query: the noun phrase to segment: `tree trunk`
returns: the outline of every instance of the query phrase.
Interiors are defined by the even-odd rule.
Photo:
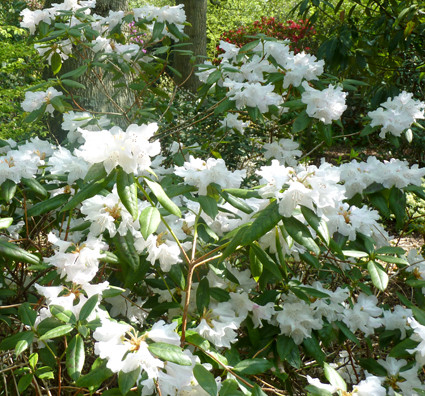
[[[113,86],[122,80],[111,81],[110,75],[100,80],[94,76],[93,72],[90,72],[90,78],[85,74],[78,79],[79,82],[86,86],[86,89],[73,89],[73,95],[80,106],[89,111],[111,113],[119,113],[133,102],[130,91],[123,87],[118,90]],[[128,6],[128,0],[97,0],[95,9],[92,9],[92,14],[95,13],[102,16],[107,16],[110,10],[114,11],[121,10],[127,10]],[[67,132],[62,130],[61,126],[62,120],[62,115],[56,116],[48,121],[50,131],[61,142],[66,136]],[[63,63],[60,75],[79,68],[83,63],[79,58],[70,58]],[[107,115],[114,123],[125,128],[127,124],[122,116],[114,116]],[[99,68],[95,68],[94,71],[98,76],[102,76],[104,72]],[[47,0],[45,6],[46,8],[51,6],[51,3],[57,2],[57,0]],[[45,79],[52,77],[50,69],[46,69],[48,74]],[[112,96],[113,102],[110,100]]]
[[[206,30],[207,0],[177,0],[175,4],[184,4],[184,9],[186,14],[187,20],[192,26],[185,26],[185,32],[189,37],[190,45],[183,47],[183,49],[191,50],[196,58],[195,62],[190,62],[190,56],[176,53],[174,56],[174,65],[176,70],[180,72],[182,76],[181,78],[177,77],[177,82],[192,92],[196,92],[201,83],[195,73],[195,65],[204,61],[203,56],[207,55],[206,48],[207,39]]]

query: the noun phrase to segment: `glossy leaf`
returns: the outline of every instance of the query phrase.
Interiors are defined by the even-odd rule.
[[[78,333],[69,343],[66,352],[66,365],[67,371],[70,377],[75,381],[80,377],[84,365],[85,359],[84,339]]]

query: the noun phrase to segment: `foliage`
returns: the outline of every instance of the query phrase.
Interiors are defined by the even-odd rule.
[[[0,394],[29,393],[136,395],[189,393],[209,396],[284,394],[329,395],[333,394],[410,395],[424,391],[423,374],[425,336],[424,257],[390,243],[385,227],[389,222],[400,236],[410,220],[406,215],[406,195],[425,196],[421,183],[425,170],[397,159],[356,161],[334,165],[324,161],[316,166],[307,162],[294,138],[304,139],[303,150],[310,144],[330,145],[347,141],[340,118],[346,108],[346,86],[353,92],[361,90],[362,80],[346,80],[323,73],[324,63],[310,54],[292,52],[287,44],[264,36],[239,48],[229,43],[218,66],[205,62],[199,77],[204,83],[192,105],[171,81],[174,72],[168,60],[173,51],[182,51],[184,15],[179,8],[152,8],[134,13],[114,13],[97,19],[77,1],[64,10],[53,4],[48,14],[52,20],[37,23],[30,12],[22,24],[36,31],[35,40],[44,46],[44,58],[56,76],[27,94],[22,104],[29,125],[53,113],[62,113],[68,136],[62,147],[36,138],[24,142],[0,141],[0,227],[1,369],[5,385]],[[381,105],[379,113],[356,114],[356,121],[364,126],[362,133],[399,136],[425,117],[425,104],[404,93]],[[120,111],[127,128],[115,127],[99,109],[80,109],[75,92],[93,79],[101,81],[109,73],[117,83],[115,89],[131,89],[133,100]],[[242,142],[240,135],[266,125],[271,130],[270,144],[259,138]],[[62,62],[70,49],[85,62],[75,70],[62,72]],[[204,145],[196,146],[196,135],[210,116],[215,116],[204,133],[211,134]],[[250,156],[249,144],[262,146],[264,156],[258,160]],[[127,24],[135,24],[144,41],[133,42]],[[253,177],[248,181],[236,157],[245,159]],[[224,148],[235,169],[229,170],[217,149]],[[235,140],[241,152],[224,147],[226,140]],[[115,95],[104,88],[104,94],[113,101]],[[221,145],[210,146],[218,136]]]
[[[307,39],[315,35],[315,31],[308,21],[301,20],[297,22],[289,20],[284,23],[273,17],[263,17],[259,20],[255,20],[251,25],[241,26],[236,30],[230,30],[222,33],[221,40],[234,44],[241,47],[251,41],[253,41],[253,36],[261,34],[281,40],[289,40],[291,43],[291,48],[296,51],[309,49],[302,43]],[[218,54],[220,52],[219,47],[217,47]]]
[[[23,100],[26,90],[31,86],[35,85],[41,81],[41,75],[40,60],[36,56],[36,52],[32,45],[26,43],[27,35],[27,31],[19,27],[19,12],[27,5],[24,1],[3,1],[0,7],[0,77],[2,84],[0,90],[0,137],[4,139],[21,137],[22,138],[37,135],[41,136],[46,134],[45,126],[41,123],[30,125],[22,125],[23,116],[23,112],[20,105]]]

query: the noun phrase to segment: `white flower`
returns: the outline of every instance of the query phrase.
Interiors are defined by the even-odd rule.
[[[26,7],[20,14],[23,18],[20,24],[21,27],[30,29],[30,34],[34,34],[36,27],[40,22],[44,22],[50,24],[52,19],[52,15],[50,9],[38,10],[32,11]]]
[[[218,183],[223,189],[228,188],[238,188],[246,174],[245,170],[237,170],[232,172],[227,169],[224,160],[220,159],[209,158],[206,162],[201,159],[196,159],[192,156],[189,157],[189,162],[185,162],[182,167],[175,166],[175,174],[184,178],[185,183],[198,187],[198,193],[202,195],[206,195],[208,185],[211,183]]]
[[[382,385],[382,378],[370,375],[353,387],[352,396],[387,396],[387,391]]]
[[[180,338],[178,334],[177,334],[175,330],[177,326],[177,322],[173,322],[170,324],[166,324],[162,319],[153,325],[152,328],[148,333],[148,337],[152,340],[156,342],[162,342],[175,345],[180,345]]]
[[[130,125],[125,132],[120,127],[113,127],[110,131],[104,130],[95,132],[79,129],[85,140],[85,144],[75,151],[76,155],[81,157],[91,164],[99,163],[103,163],[108,175],[116,166],[121,166],[126,173],[133,173],[137,175],[149,168],[152,159],[150,158],[160,153],[160,145],[158,141],[150,143],[149,140],[158,128],[156,123],[138,126],[134,124]]]
[[[84,284],[91,281],[97,273],[98,269],[99,259],[104,255],[99,251],[107,249],[106,244],[94,238],[89,238],[85,243],[75,246],[70,242],[60,241],[52,232],[49,236],[49,241],[58,247],[59,251],[52,256],[44,259],[46,262],[56,267],[62,277],[66,276],[66,280],[71,281],[77,284]]]
[[[280,164],[289,166],[294,167],[297,165],[297,161],[294,157],[299,157],[302,155],[302,151],[298,150],[299,144],[290,139],[281,139],[272,143],[267,143],[262,146],[266,150],[263,156],[267,159],[274,158],[279,161]]]
[[[309,116],[320,120],[325,124],[331,124],[333,120],[338,120],[346,109],[345,99],[348,93],[342,92],[342,87],[335,87],[331,85],[327,88],[321,91],[313,88],[306,82],[304,81],[302,85],[305,90],[302,94],[301,101],[307,105],[306,111]]]
[[[216,347],[225,347],[230,348],[232,343],[237,342],[237,335],[236,331],[239,327],[242,320],[236,316],[231,303],[227,302],[221,302],[223,303],[210,304],[210,309],[204,313],[199,325],[195,328],[193,330],[208,340],[214,343]]]
[[[239,52],[240,47],[238,47],[234,44],[226,42],[227,41],[220,40],[219,44],[219,48],[220,48],[225,52],[221,54],[217,57],[227,60],[237,61],[236,60],[236,58]]]
[[[408,318],[408,322],[410,326],[414,331],[411,337],[412,340],[419,342],[419,345],[415,348],[407,351],[410,353],[416,353],[415,357],[417,361],[420,365],[425,365],[425,326],[422,325],[413,318]]]
[[[54,88],[50,87],[45,92],[41,91],[34,92],[28,91],[25,94],[25,100],[21,105],[23,110],[27,112],[31,112],[40,108],[45,102],[47,104],[46,111],[53,115],[54,107],[50,103],[51,99],[58,96],[62,96],[62,93],[58,91]]]
[[[164,363],[152,355],[149,351],[148,346],[144,340],[144,336],[139,336],[135,330],[130,325],[118,323],[107,319],[103,319],[102,324],[93,334],[93,338],[97,341],[95,344],[95,353],[103,359],[107,359],[107,367],[112,371],[116,373],[120,371],[127,373],[132,371],[140,367],[145,370],[149,378],[157,378],[159,369],[164,367]]]
[[[284,302],[281,311],[276,311],[276,317],[281,333],[293,338],[294,342],[298,345],[302,343],[305,338],[311,337],[311,331],[321,329],[323,325],[322,319],[315,317],[314,311],[312,307],[301,300],[294,297],[289,299],[292,301]]]
[[[275,87],[272,84],[262,85],[258,82],[251,83],[247,82],[236,82],[229,79],[226,79],[222,85],[229,88],[227,95],[230,99],[236,102],[236,108],[240,110],[246,107],[258,108],[261,113],[266,113],[271,105],[279,106],[283,101],[281,96],[273,92]]]
[[[378,109],[367,114],[372,120],[370,125],[373,127],[378,125],[382,125],[380,135],[383,139],[388,131],[395,136],[400,136],[402,132],[410,127],[417,119],[424,119],[425,103],[417,100],[413,99],[413,94],[403,91],[402,93],[392,99],[388,98],[386,102],[382,103]]]
[[[323,73],[324,67],[324,61],[322,60],[317,61],[317,59],[314,55],[306,54],[304,51],[293,56],[288,58],[285,63],[284,67],[287,71],[285,75],[284,81],[283,88],[288,88],[291,84],[295,87],[300,86],[303,79],[309,81],[316,79]]]
[[[89,168],[89,164],[80,158],[74,157],[70,151],[63,147],[59,147],[53,154],[49,159],[48,164],[50,167],[50,173],[54,175],[63,175],[68,174],[67,182],[71,185],[78,179],[83,179],[86,175]]]
[[[238,114],[228,113],[224,119],[220,121],[221,125],[224,127],[228,128],[232,128],[238,131],[242,134],[244,133],[244,129],[250,124],[248,123],[238,119]]]
[[[343,313],[343,321],[350,329],[353,332],[359,329],[367,336],[373,334],[375,329],[382,325],[382,319],[378,317],[382,314],[382,309],[376,306],[378,302],[377,298],[373,295],[367,297],[364,293],[360,293],[357,300],[352,309],[347,306]]]
[[[406,336],[406,330],[409,329],[408,320],[413,317],[412,310],[403,307],[399,305],[396,305],[393,311],[383,310],[384,319],[383,317],[384,327],[388,330],[392,330],[399,329],[401,333],[401,339],[404,339]]]

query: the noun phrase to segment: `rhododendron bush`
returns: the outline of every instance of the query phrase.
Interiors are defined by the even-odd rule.
[[[423,368],[425,361],[425,260],[419,251],[407,251],[392,242],[411,219],[406,214],[406,191],[425,196],[421,184],[425,169],[398,159],[355,161],[334,165],[325,161],[308,163],[296,140],[309,129],[328,144],[340,138],[348,88],[354,90],[359,81],[342,81],[323,74],[324,63],[311,54],[293,52],[287,43],[262,36],[241,48],[222,41],[221,63],[216,66],[206,61],[199,69],[201,100],[208,100],[226,132],[241,134],[253,123],[272,123],[280,136],[263,147],[265,165],[230,170],[222,158],[203,156],[198,147],[187,147],[177,140],[168,147],[160,147],[161,126],[173,98],[156,86],[159,76],[169,70],[168,54],[183,49],[185,15],[182,7],[145,7],[126,12],[112,12],[104,18],[91,13],[96,1],[67,0],[48,9],[23,12],[22,26],[29,29],[56,76],[27,95],[22,105],[29,123],[47,113],[63,113],[62,128],[69,133],[62,146],[36,138],[23,142],[1,141],[0,158],[1,237],[0,241],[1,285],[0,335],[2,394],[207,395],[269,395],[300,394],[323,395],[424,395]],[[405,91],[358,118],[365,128],[358,133],[405,134],[410,140],[424,115],[425,105]],[[79,106],[75,89],[82,89],[82,82],[110,73],[118,82],[123,75],[135,98],[122,115],[123,124],[114,125],[105,113]],[[85,62],[75,70],[60,74],[63,60],[81,56]],[[152,108],[143,100],[148,91],[158,96],[158,107]],[[131,40],[135,33],[144,40]],[[391,233],[384,226],[394,223]]]

